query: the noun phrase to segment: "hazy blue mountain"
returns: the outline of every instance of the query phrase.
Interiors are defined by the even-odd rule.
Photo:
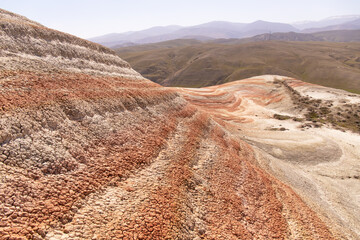
[[[342,24],[334,25],[329,26],[321,28],[315,28],[307,29],[303,30],[303,32],[310,33],[324,31],[341,30],[359,30],[360,28],[360,18],[357,19],[349,22],[347,22]]]
[[[272,32],[285,32],[300,31],[297,29],[290,24],[280,23],[268,22],[259,20],[252,23],[248,24],[242,28],[241,35],[240,37],[251,37],[260,34]]]
[[[330,30],[332,31],[327,31],[311,33],[299,33],[293,32],[279,33],[275,33],[269,34],[269,33],[257,35],[253,37],[249,38],[240,39],[239,41],[248,42],[265,41],[269,40],[276,41],[316,41],[339,42],[360,42],[360,30]]]
[[[292,24],[295,27],[301,30],[308,29],[317,28],[321,28],[330,26],[334,25],[338,25],[342,24],[356,20],[360,18],[360,15],[346,15],[344,16],[335,16],[323,19],[319,21],[310,21],[296,22]]]
[[[88,40],[110,47],[122,47],[135,45],[161,42],[179,39],[194,39],[202,41],[206,41],[218,39],[237,39],[250,38],[259,35],[264,35],[257,38],[264,39],[274,37],[278,40],[307,41],[324,41],[323,36],[301,35],[295,33],[311,33],[338,30],[356,30],[360,29],[360,15],[350,15],[348,16],[340,16],[327,18],[319,21],[310,21],[291,24],[262,21],[261,20],[250,23],[238,23],[222,21],[215,21],[193,26],[183,27],[175,25],[162,27],[155,27],[139,31],[120,33],[114,33],[92,38]],[[339,41],[343,39],[337,33],[329,33],[331,41]],[[352,37],[358,38],[352,33],[347,33],[343,41],[352,41]],[[288,33],[290,34],[267,35],[274,33]]]
[[[142,39],[143,39],[159,35],[161,35],[173,32],[182,28],[183,27],[175,25],[172,25],[168,26],[159,26],[139,31],[134,31],[122,33],[114,33],[103,35],[104,36],[94,37],[87,40],[89,40],[94,42],[99,43],[105,46],[112,47],[118,45],[129,43],[135,43]]]
[[[153,43],[177,39],[189,39],[206,40],[224,38],[238,38],[251,37],[260,34],[271,32],[284,32],[297,31],[299,30],[289,24],[260,21],[256,21],[252,23],[244,24],[246,23],[237,23],[221,21],[216,21],[189,27],[172,26],[164,27],[156,27],[136,32],[131,32],[116,34],[110,34],[89,39],[89,40],[111,47],[132,44],[138,44]]]

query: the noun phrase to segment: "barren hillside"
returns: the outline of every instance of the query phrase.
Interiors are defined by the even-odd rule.
[[[116,49],[117,53],[145,77],[150,79],[164,86],[191,87],[202,87],[220,84],[254,76],[266,74],[282,75],[300,79],[304,81],[321,85],[360,93],[360,42],[354,42],[341,43],[337,42],[308,42],[286,41],[259,41],[242,39],[217,40],[212,43],[201,43],[186,41],[167,42],[140,46],[136,46]],[[331,37],[324,33],[324,37]]]
[[[0,239],[342,239],[359,239],[359,202],[358,195],[359,167],[359,96],[283,77],[265,76],[202,89],[165,88],[142,77],[112,51],[99,45],[50,29],[4,10],[0,11]],[[324,104],[332,104],[340,109],[323,113]]]
[[[274,177],[290,185],[312,209],[320,213],[320,218],[336,231],[342,232],[345,239],[359,239],[360,227],[360,204],[358,196],[360,189],[359,185],[360,161],[360,120],[360,96],[340,90],[328,88],[285,77],[267,75],[232,82],[222,85],[198,89],[180,89],[187,100],[212,116],[214,120],[228,130],[227,134],[238,142],[245,142],[251,146],[255,156],[255,164]],[[288,222],[288,226],[291,232],[290,239],[302,239],[307,238],[296,230],[299,219]],[[299,208],[302,204],[293,203],[283,205],[282,213],[289,213],[302,212]],[[305,216],[306,221],[314,217]]]

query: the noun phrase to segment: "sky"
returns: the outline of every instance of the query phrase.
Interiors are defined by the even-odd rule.
[[[306,20],[320,20],[331,16],[346,15],[360,15],[360,0],[250,0],[246,1],[240,0],[124,0],[0,0],[0,8],[25,16],[46,26],[84,38],[88,38],[111,33],[118,33],[130,31],[136,31],[156,26],[178,25],[185,26],[195,25],[213,21],[226,21],[247,23],[259,20],[289,23]]]

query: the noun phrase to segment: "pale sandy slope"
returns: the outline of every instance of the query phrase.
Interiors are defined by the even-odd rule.
[[[278,120],[273,118],[273,114],[281,114],[301,118],[306,111],[293,102],[289,88],[285,87],[284,82],[301,95],[308,96],[312,99],[330,100],[334,106],[342,106],[342,104],[359,104],[360,96],[342,91],[304,83],[300,81],[284,77],[266,75],[238,81],[222,85],[200,89],[181,89],[188,100],[215,116],[221,124],[226,125],[238,139],[244,140],[254,147],[257,158],[257,163],[268,172],[292,186],[301,197],[320,214],[323,220],[340,236],[349,239],[360,239],[360,134],[349,131],[336,130],[329,124],[325,124],[320,128],[310,127],[301,127],[307,121],[299,122],[291,119],[285,120]]]

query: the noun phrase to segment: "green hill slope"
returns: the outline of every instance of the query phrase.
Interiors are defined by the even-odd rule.
[[[290,76],[309,82],[356,92],[360,92],[360,42],[345,43],[325,42],[287,42],[273,41],[242,43],[209,43],[193,43],[188,42],[180,45],[177,39],[173,47],[167,42],[162,49],[158,42],[155,49],[148,46],[144,51],[138,46],[116,50],[120,56],[131,64],[133,68],[144,76],[156,82],[166,86],[175,86],[198,87],[208,86],[264,74],[274,74]]]

